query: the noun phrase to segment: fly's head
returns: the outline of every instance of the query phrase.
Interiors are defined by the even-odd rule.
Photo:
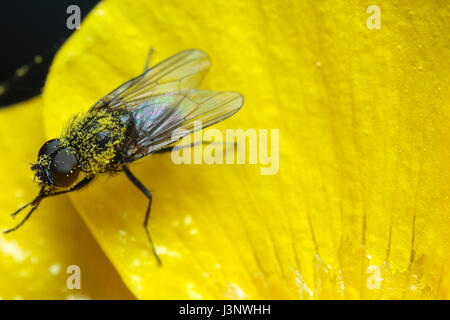
[[[80,171],[78,164],[78,160],[70,148],[63,144],[60,139],[53,139],[44,143],[40,149],[38,155],[38,161],[31,168],[35,173],[35,181],[44,186],[52,189],[57,188],[66,188],[71,186],[78,178]]]

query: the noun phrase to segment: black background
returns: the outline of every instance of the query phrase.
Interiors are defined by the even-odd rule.
[[[0,62],[0,85],[5,88],[4,93],[0,95],[0,107],[27,99],[40,93],[45,81],[46,76],[53,57],[59,48],[64,42],[75,30],[69,30],[66,25],[67,18],[71,15],[66,13],[68,6],[74,4],[80,6],[81,18],[84,19],[89,12],[99,1],[95,0],[48,0],[44,1],[28,0],[0,1],[0,25],[1,39]],[[27,64],[30,70],[22,77],[15,76],[17,69]],[[43,60],[38,64],[33,62],[35,56],[41,56]]]

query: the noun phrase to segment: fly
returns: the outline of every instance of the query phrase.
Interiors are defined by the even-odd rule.
[[[97,175],[124,172],[129,179],[148,199],[143,226],[157,262],[161,263],[148,229],[152,200],[152,196],[149,191],[129,169],[128,164],[153,153],[170,152],[177,141],[198,129],[194,122],[201,121],[201,127],[205,128],[224,120],[238,111],[243,103],[243,97],[239,93],[196,90],[211,64],[207,54],[196,49],[181,52],[150,68],[149,64],[150,50],[144,72],[120,86],[93,105],[87,112],[72,119],[60,137],[45,142],[39,150],[37,163],[31,167],[35,174],[35,180],[41,188],[37,196],[31,201],[12,214],[13,217],[27,207],[32,207],[19,224],[3,233],[9,233],[20,228],[37,208],[43,199],[79,190],[92,182]]]

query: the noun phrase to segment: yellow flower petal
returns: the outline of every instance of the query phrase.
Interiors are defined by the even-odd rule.
[[[26,224],[16,231],[6,235],[0,233],[0,299],[129,299],[133,297],[118,276],[117,273],[98,246],[83,222],[74,209],[68,198],[61,197],[44,201]],[[0,109],[0,147],[2,154],[0,161],[2,191],[0,195],[1,212],[0,223],[2,230],[15,226],[27,212],[22,212],[13,220],[9,214],[35,197],[39,189],[32,181],[33,175],[27,162],[35,161],[38,150],[44,141],[42,113],[42,98],[38,97],[16,105]],[[81,288],[68,288],[67,281],[70,276],[74,275],[74,271],[66,272],[71,264],[79,267]],[[71,280],[69,284],[76,284]]]
[[[261,176],[258,165],[232,166],[175,166],[168,156],[151,156],[131,167],[135,173],[154,194],[150,229],[164,264],[158,269],[141,227],[147,199],[121,174],[111,179],[101,178],[91,187],[71,197],[95,236],[131,290],[140,298],[445,298],[449,295],[449,202],[450,176],[447,165],[450,154],[449,79],[448,46],[449,4],[428,1],[382,3],[380,29],[368,29],[367,3],[362,1],[332,2],[270,1],[126,1],[111,0],[101,3],[56,56],[45,89],[45,121],[48,137],[57,136],[65,123],[74,113],[85,110],[103,95],[142,71],[148,47],[156,48],[152,61],[157,62],[181,50],[196,47],[209,53],[214,64],[202,87],[217,90],[233,90],[243,93],[246,99],[244,108],[235,116],[216,127],[225,128],[280,129],[280,167],[277,176]]]

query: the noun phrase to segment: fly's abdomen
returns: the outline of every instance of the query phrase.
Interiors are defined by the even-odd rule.
[[[121,153],[126,142],[129,131],[134,127],[128,115],[124,112],[111,112],[102,111],[98,112],[90,113],[75,119],[66,131],[62,139],[74,152],[78,160],[81,171],[91,175],[112,171],[120,167],[121,163]]]

